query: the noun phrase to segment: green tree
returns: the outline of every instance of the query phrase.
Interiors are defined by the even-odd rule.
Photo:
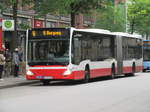
[[[115,7],[113,3],[110,3],[105,10],[100,10],[95,14],[97,15],[96,18],[96,22],[94,26],[94,27],[98,28],[105,29],[116,32],[125,32],[126,28],[125,18],[125,14],[124,10],[119,10],[123,8],[121,7]],[[124,5],[121,4],[123,7],[124,9]]]
[[[18,5],[23,5],[21,6],[26,5],[27,5],[35,1],[33,0],[22,0],[20,3],[20,0],[7,0],[7,3],[6,0],[1,0],[0,3],[1,14],[3,14],[3,11],[4,13],[6,9],[11,8],[12,8],[13,12],[13,16],[14,24],[15,25],[14,28],[13,36],[11,46],[11,51],[12,51],[18,46],[17,43],[17,17]]]
[[[129,5],[128,3],[128,12],[129,28],[129,32],[134,33],[141,33],[139,34],[143,35],[147,37],[150,36],[150,21],[149,23],[150,17],[150,1],[148,0],[131,0],[130,3]]]
[[[39,12],[39,15],[45,15],[49,13],[56,14],[70,14],[71,16],[71,26],[74,27],[75,25],[75,15],[79,14],[80,13],[90,13],[94,10],[106,7],[106,4],[108,0],[42,0],[44,1],[39,1],[39,4],[37,8],[35,9],[39,10],[36,12]]]

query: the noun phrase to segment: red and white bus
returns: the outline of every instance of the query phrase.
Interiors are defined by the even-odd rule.
[[[110,76],[113,78],[118,75],[124,74],[127,75],[132,75],[136,72],[142,71],[142,63],[143,59],[142,54],[142,39],[141,37],[124,33],[113,33],[109,31],[97,29],[86,29],[64,28],[38,28],[32,29],[27,31],[26,54],[26,71],[27,69],[26,76],[27,80],[41,80],[44,84],[48,84],[52,80],[82,80],[88,82],[89,79],[104,76]]]

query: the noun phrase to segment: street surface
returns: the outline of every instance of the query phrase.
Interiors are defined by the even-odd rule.
[[[150,112],[150,72],[148,73],[138,73],[133,77],[120,77],[113,80],[107,79],[99,79],[99,81],[96,80],[86,84],[77,83],[63,82],[55,82],[48,86],[43,86],[42,83],[38,83],[24,86],[20,86],[11,88],[3,89],[0,90],[0,112]]]

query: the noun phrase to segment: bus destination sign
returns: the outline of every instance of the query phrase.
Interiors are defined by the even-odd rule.
[[[61,36],[62,34],[62,32],[56,32],[58,31],[54,32],[56,31],[51,31],[45,30],[41,32],[43,36]],[[34,37],[38,36],[38,32],[36,31],[32,31],[32,36]]]
[[[29,32],[29,38],[32,39],[38,38],[38,39],[40,38],[43,39],[41,38],[45,39],[43,38],[49,39],[47,38],[51,39],[49,38],[63,37],[68,37],[69,35],[69,30],[67,29],[54,29],[56,30],[52,29],[46,29],[42,28],[44,29],[40,28],[38,29],[34,29],[30,31]]]
[[[150,47],[150,41],[144,41],[144,43],[143,41],[144,45],[149,45]]]

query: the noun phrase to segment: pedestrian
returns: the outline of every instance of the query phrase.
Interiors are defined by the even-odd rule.
[[[7,77],[11,75],[11,57],[12,59],[11,53],[8,48],[7,50],[6,48],[5,52],[4,56],[5,54],[5,58],[6,64],[5,62],[5,67],[4,72],[5,70],[4,74],[5,72],[5,76],[7,76]]]
[[[18,48],[15,48],[15,50],[13,54],[13,60],[12,60],[14,67],[14,77],[18,77],[19,67],[20,62],[19,57]]]
[[[11,59],[11,53],[9,49],[6,49],[4,55],[6,59],[6,61],[10,61]]]
[[[5,63],[5,59],[4,52],[3,50],[0,50],[0,80],[3,80],[2,77],[3,72]]]

